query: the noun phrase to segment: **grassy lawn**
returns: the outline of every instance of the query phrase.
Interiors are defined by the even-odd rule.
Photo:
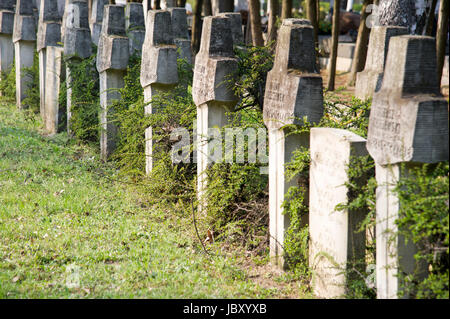
[[[151,209],[139,204],[139,196],[126,184],[116,182],[117,172],[109,165],[102,164],[98,158],[98,150],[69,141],[65,132],[49,138],[39,133],[41,124],[38,116],[17,111],[11,103],[0,102],[0,298],[259,298],[292,296],[292,290],[260,284],[250,278],[245,268],[238,266],[239,256],[220,254],[211,258],[203,253],[198,242],[192,234],[180,230],[186,228],[187,220],[175,214]]]

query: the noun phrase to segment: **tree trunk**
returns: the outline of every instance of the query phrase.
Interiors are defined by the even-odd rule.
[[[316,0],[315,3],[316,1],[316,20],[318,25],[319,25],[320,19],[320,0]]]
[[[249,7],[250,23],[252,39],[252,44],[255,46],[262,46],[265,44],[264,43],[262,35],[261,18],[260,13],[260,1],[258,0],[249,0]]]
[[[439,85],[441,82],[444,62],[445,56],[447,35],[448,31],[449,7],[449,0],[440,0],[440,4],[438,22],[438,26],[436,38],[437,63],[438,79]]]
[[[358,36],[355,48],[355,52],[349,81],[348,83],[351,87],[355,84],[357,72],[360,72],[364,70],[367,54],[368,44],[369,40],[370,30],[366,25],[366,19],[369,14],[366,11],[367,6],[373,3],[373,0],[364,0],[363,6],[361,12],[361,19],[359,28],[358,32]]]
[[[193,21],[192,32],[192,38],[191,42],[192,52],[193,52],[195,56],[198,52],[200,48],[201,36],[202,30],[202,26],[201,13],[203,4],[203,0],[196,0],[196,5],[195,5]]]
[[[335,0],[335,4],[333,14],[332,38],[332,49],[330,57],[329,77],[328,80],[328,91],[334,91],[335,87],[336,64],[338,46],[339,34],[340,0]]]
[[[307,17],[310,21],[314,29],[314,35],[315,45],[317,49],[318,47],[318,31],[317,10],[317,6],[316,1],[319,1],[317,0],[306,0],[307,12]]]
[[[211,16],[212,14],[212,7],[211,0],[203,0],[203,16]]]
[[[282,0],[282,6],[281,19],[283,19],[290,18],[292,15],[292,0]]]
[[[275,47],[275,43],[277,36],[276,20],[278,15],[279,9],[279,5],[278,0],[269,0],[270,5],[269,3],[271,9],[269,15],[268,28],[267,39],[266,44],[267,44],[273,41],[273,47]]]
[[[432,34],[434,23],[435,15],[435,11],[437,3],[437,0],[432,0],[432,2],[428,16],[425,29],[425,34],[429,36],[433,35]]]

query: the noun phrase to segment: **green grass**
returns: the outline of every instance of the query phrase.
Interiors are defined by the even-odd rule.
[[[282,290],[271,288],[262,288],[251,281],[245,271],[237,263],[237,257],[220,255],[209,257],[203,252],[191,229],[190,233],[181,230],[191,226],[187,216],[146,207],[131,186],[117,182],[118,172],[110,165],[102,164],[98,158],[98,151],[85,145],[80,145],[68,139],[65,133],[47,137],[40,134],[41,123],[39,117],[29,113],[17,111],[13,105],[0,101],[0,298],[261,298],[283,296]]]

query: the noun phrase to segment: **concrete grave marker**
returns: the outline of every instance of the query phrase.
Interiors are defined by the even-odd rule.
[[[177,47],[179,51],[178,56],[179,58],[184,59],[189,63],[192,63],[192,58],[191,43],[188,30],[186,9],[182,8],[169,8],[168,10],[171,15],[172,35],[173,33],[174,43]]]
[[[143,47],[140,81],[144,91],[144,102],[149,103],[156,95],[167,92],[173,89],[178,82],[177,59],[177,51],[176,47],[173,43],[173,39],[171,25],[171,16],[168,11],[156,10],[149,10],[147,18],[146,36]],[[150,174],[153,166],[153,152],[152,127],[148,127],[145,131],[146,174]],[[150,102],[145,109],[145,114],[152,114],[157,111]]]
[[[398,298],[401,283],[398,275],[400,271],[409,274],[417,267],[413,255],[417,251],[410,241],[406,246],[404,239],[398,234],[395,222],[398,217],[400,206],[397,194],[393,191],[400,179],[410,175],[412,167],[427,163],[435,163],[448,160],[449,154],[448,102],[441,96],[437,77],[436,64],[436,55],[434,38],[422,36],[407,36],[391,37],[382,86],[380,90],[374,94],[369,121],[367,149],[376,162],[377,195],[376,210],[376,233],[377,291],[378,298]],[[419,275],[425,275],[427,270],[418,264]]]
[[[126,22],[126,26],[127,34],[129,38],[130,50],[130,56],[137,51],[140,55],[142,50],[142,46],[144,42],[145,36],[145,22],[142,5],[141,3],[128,3],[125,10]]]
[[[57,3],[58,13],[60,17],[63,17],[65,10],[65,8],[67,0],[57,0]]]
[[[144,0],[142,1],[144,16],[145,22],[148,22],[146,21],[147,17],[147,12],[155,7],[155,1],[153,0]],[[170,8],[176,7],[176,0],[160,0],[160,7],[162,10],[166,10]]]
[[[32,84],[32,78],[24,72],[24,69],[32,67],[34,58],[34,54],[36,46],[36,29],[35,18],[33,14],[34,4],[27,0],[17,0],[14,22],[13,38],[15,57],[16,85],[16,103],[18,108],[21,109],[28,107],[23,104],[23,100],[27,97],[26,93]]]
[[[45,129],[50,134],[54,134],[61,131],[66,123],[62,121],[67,110],[62,108],[59,102],[59,95],[61,84],[65,78],[65,68],[63,58],[64,49],[61,45],[61,18],[64,13],[65,0],[42,0],[41,5],[40,18],[38,27],[37,42],[37,48],[40,49],[40,57],[47,59],[39,64],[45,66],[43,71],[44,79],[40,79],[40,83],[44,83],[45,87],[41,91],[44,95],[44,100],[43,104],[41,99],[41,105],[44,112],[40,115],[43,116]]]
[[[58,44],[61,40],[61,18],[58,11],[57,0],[42,0],[40,4],[39,18],[37,36],[37,50],[39,54],[39,59],[40,101],[40,114],[45,123],[45,102],[46,80],[46,73],[47,68],[46,63],[47,59],[46,54],[46,48],[49,46],[58,46]]]
[[[16,0],[2,0],[0,3],[0,10],[13,10],[16,4]]]
[[[200,211],[204,210],[205,204],[202,198],[206,187],[206,170],[208,166],[212,161],[212,154],[214,150],[213,144],[208,142],[208,138],[213,128],[220,128],[229,123],[225,113],[232,111],[238,100],[233,91],[227,83],[230,79],[230,76],[238,69],[237,60],[234,55],[230,19],[225,17],[213,16],[209,16],[204,18],[200,49],[196,57],[192,90],[193,100],[197,107],[197,164],[198,186],[198,196],[200,200]]]
[[[269,206],[270,254],[276,264],[284,268],[285,263],[282,257],[285,232],[289,226],[289,216],[284,215],[281,207],[289,187],[297,184],[297,177],[288,182],[285,177],[285,164],[291,160],[293,151],[301,147],[309,147],[309,134],[288,134],[290,130],[284,130],[283,126],[291,124],[302,125],[304,116],[312,123],[320,121],[323,113],[323,105],[322,82],[315,56],[313,29],[308,20],[296,19],[285,19],[279,31],[275,60],[273,68],[268,74],[266,85],[263,113],[265,123],[269,131]]]
[[[34,4],[33,11],[33,15],[35,19],[35,26],[36,30],[38,29],[39,21],[40,4],[41,0],[33,0],[33,6]]]
[[[397,26],[374,26],[371,30],[367,54],[367,58],[365,68],[362,72],[358,72],[355,87],[355,96],[363,100],[367,99],[373,96],[374,93],[378,91],[381,87],[385,65],[389,47],[389,39],[394,36],[403,35],[408,33],[408,28]]]
[[[88,3],[84,0],[68,0],[65,11],[66,15],[65,22],[64,51],[64,56],[74,62],[78,62],[91,56],[92,52],[92,44],[91,33],[89,27]],[[72,95],[70,69],[67,66],[66,71],[67,97],[66,104],[67,102],[67,130],[70,137],[71,134],[71,119]]]
[[[109,119],[114,110],[109,107],[114,100],[120,100],[121,96],[117,89],[124,87],[124,77],[127,67],[129,59],[129,40],[126,36],[125,27],[125,11],[123,6],[115,5],[106,5],[104,11],[103,22],[99,40],[97,63],[97,69],[100,75],[100,102],[101,106],[100,115],[101,133],[100,137],[101,159],[106,160],[116,147],[116,142],[117,128],[115,124],[111,123]]]
[[[61,131],[62,129],[61,125],[66,125],[62,121],[63,117],[67,109],[63,109],[59,103],[59,95],[61,83],[65,77],[65,67],[63,61],[63,55],[64,49],[60,46],[47,46],[46,51],[46,56],[45,85],[44,118],[45,129],[48,134],[54,134]]]
[[[72,56],[76,55],[83,59],[88,57],[92,54],[91,35],[87,33],[89,29],[88,11],[87,2],[82,0],[68,0],[68,4],[66,8],[67,15],[65,28],[64,47],[65,49],[64,54],[68,56]]]
[[[107,0],[93,0],[92,5],[90,20],[91,37],[94,44],[98,45],[98,43],[102,27],[103,16],[104,12],[104,6],[108,4],[110,2]]]
[[[350,200],[349,191],[345,184],[350,181],[347,172],[351,157],[367,156],[365,139],[349,131],[331,128],[312,128],[310,141],[311,161],[310,169],[309,226],[310,241],[309,250],[309,262],[313,275],[313,290],[315,295],[321,298],[341,298],[345,296],[348,286],[345,271],[352,267],[356,267],[356,262],[364,261],[365,251],[365,233],[357,231],[367,212],[357,211],[336,211],[336,205],[346,203]]]
[[[10,71],[14,60],[14,45],[12,39],[13,30],[14,24],[14,10],[15,0],[3,0],[0,4],[0,73],[6,73]]]
[[[224,12],[217,15],[222,16],[230,18],[231,20],[230,22],[231,24],[233,43],[236,46],[244,43],[244,36],[242,26],[242,20],[241,13],[237,12]]]
[[[79,13],[74,11],[77,9],[71,8],[68,7],[74,2],[74,0],[65,0],[64,10],[62,15],[61,32],[61,38],[63,43],[64,43],[65,35],[65,31],[68,17],[72,21],[68,23],[74,24],[73,23],[74,20],[80,20],[78,19],[73,17],[74,14],[79,15]],[[87,1],[89,0],[75,0],[75,1],[82,2],[86,2],[86,7],[87,5]]]
[[[146,25],[147,19],[147,12],[152,9],[152,0],[144,0],[142,1],[143,11],[145,23]]]

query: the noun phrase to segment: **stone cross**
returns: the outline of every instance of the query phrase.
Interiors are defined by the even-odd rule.
[[[141,3],[128,3],[125,10],[126,22],[126,28],[129,39],[130,49],[130,56],[136,52],[141,56],[142,47],[145,37],[145,21],[143,12],[143,8]]]
[[[67,18],[71,15],[69,14],[74,14],[73,9],[71,10],[68,9],[68,7],[72,2],[73,4],[74,0],[64,0],[64,10],[62,14],[61,31],[61,39],[64,44],[65,35],[66,23]],[[86,2],[86,6],[88,0],[75,0],[77,1]]]
[[[173,39],[171,23],[171,16],[168,11],[158,10],[149,10],[147,17],[146,34],[142,52],[141,72],[140,79],[141,84],[144,89],[144,102],[149,103],[145,108],[145,115],[156,113],[157,109],[153,108],[151,102],[154,97],[162,93],[170,92],[178,82],[177,59],[177,51],[176,47],[173,43]],[[146,173],[149,174],[152,170],[154,160],[153,155],[152,127],[148,127],[145,132]]]
[[[37,50],[40,51],[46,47],[50,45],[55,46],[61,39],[61,17],[58,10],[57,0],[41,0],[39,15],[39,22],[37,36]]]
[[[66,9],[65,31],[64,44],[64,54],[69,57],[74,57],[76,56],[82,59],[90,57],[92,53],[92,42],[89,28],[88,11],[87,1],[83,0],[69,0]]]
[[[349,202],[349,190],[345,184],[350,181],[347,171],[352,157],[367,156],[366,140],[350,131],[331,128],[312,128],[310,142],[311,162],[310,166],[309,199],[309,263],[313,276],[312,286],[315,295],[320,298],[344,298],[348,287],[346,275],[347,270],[360,265],[365,256],[365,232],[357,232],[357,231],[367,212],[354,210],[337,211],[335,207],[339,204],[344,204]],[[360,271],[364,272],[365,268],[361,267]]]
[[[237,70],[238,64],[233,52],[233,42],[231,32],[230,18],[215,16],[209,16],[204,18],[200,49],[196,57],[192,90],[193,100],[197,107],[197,156],[198,196],[200,203],[200,211],[204,211],[205,206],[203,198],[206,187],[206,170],[211,161],[211,153],[214,152],[213,145],[208,140],[210,129],[224,127],[228,122],[226,112],[232,111],[238,100],[228,82],[230,78]]]
[[[14,24],[14,10],[15,0],[3,0],[0,4],[0,73],[6,73],[10,71],[14,60],[14,45],[12,41],[13,28]]]
[[[222,16],[224,16],[230,18],[231,20],[230,22],[231,24],[233,43],[236,47],[236,45],[244,44],[244,35],[242,27],[242,20],[241,13],[237,12],[224,12],[217,15]]]
[[[143,0],[142,2],[143,8],[143,12],[144,16],[145,24],[147,23],[147,12],[152,9],[152,0]]]
[[[36,46],[36,29],[35,18],[33,14],[34,4],[28,0],[17,0],[15,12],[13,36],[15,59],[16,85],[16,104],[19,109],[27,108],[27,106],[23,104],[23,100],[27,97],[26,93],[32,84],[32,78],[22,70],[25,68],[29,68],[33,66],[34,54]]]
[[[63,17],[65,10],[65,8],[67,0],[57,0],[57,3],[58,13],[60,17]]]
[[[46,72],[47,68],[46,63],[47,59],[46,54],[46,48],[49,46],[58,46],[58,44],[61,40],[61,18],[58,11],[57,0],[41,0],[39,10],[39,17],[37,37],[37,50],[39,54],[39,58],[40,100],[40,114],[45,123],[45,102],[46,80]]]
[[[33,0],[33,15],[35,19],[35,26],[36,30],[38,29],[39,21],[40,4],[41,0]]]
[[[411,273],[416,267],[414,256],[416,249],[410,240],[406,245],[402,236],[398,235],[395,221],[398,217],[400,206],[397,194],[393,191],[400,179],[412,174],[411,168],[426,163],[435,163],[448,160],[449,154],[448,102],[441,95],[437,77],[436,54],[434,37],[404,35],[391,38],[382,86],[380,90],[374,94],[369,121],[367,149],[375,161],[377,185],[376,220],[376,242],[377,292],[378,298],[398,298],[400,284],[399,272]],[[426,274],[426,270],[420,265],[416,265],[420,275]]]
[[[2,0],[0,3],[0,10],[13,10],[16,4],[16,0]]]
[[[104,12],[104,6],[108,4],[110,2],[107,0],[93,0],[92,5],[90,20],[91,37],[94,44],[98,45],[98,43],[102,27],[103,16]]]
[[[116,146],[117,126],[110,121],[110,116],[114,110],[109,107],[114,100],[120,100],[121,96],[118,90],[124,86],[124,77],[127,67],[129,59],[129,41],[125,31],[125,11],[123,6],[115,5],[106,5],[104,11],[102,27],[99,40],[97,60],[97,67],[100,77],[100,102],[101,106],[100,115],[101,132],[100,137],[101,157],[105,162]]]
[[[191,43],[188,30],[186,9],[182,8],[169,8],[168,11],[170,12],[171,18],[172,32],[174,40],[174,43],[177,47],[179,51],[177,56],[181,59],[185,59],[188,63],[192,63],[192,58]]]
[[[59,95],[61,84],[65,78],[65,67],[63,61],[63,56],[64,48],[61,46],[47,46],[46,51],[46,69],[44,73],[45,75],[45,79],[44,112],[44,123],[46,132],[51,135],[62,131],[67,123],[63,119],[66,109],[63,109],[59,103]]]
[[[283,214],[282,205],[289,187],[298,184],[298,178],[287,181],[285,177],[285,164],[291,160],[294,151],[302,147],[309,147],[309,133],[295,134],[288,134],[290,130],[283,127],[292,124],[303,125],[304,116],[311,123],[319,122],[323,114],[322,80],[316,60],[314,45],[313,28],[308,20],[298,19],[284,19],[279,32],[274,65],[267,78],[263,112],[264,121],[269,131],[269,212],[270,254],[276,264],[282,268],[286,266],[283,257],[283,248],[285,232],[290,224],[288,215]],[[309,217],[305,216],[305,223]]]
[[[91,56],[92,54],[92,44],[91,33],[89,27],[88,3],[84,0],[67,0],[65,12],[64,41],[64,55],[74,63],[78,62]],[[67,100],[66,98],[67,110],[67,131],[70,137],[71,133],[71,118],[72,96],[70,68],[66,66],[66,68]]]
[[[147,18],[147,12],[153,8],[154,8],[155,4],[155,1],[153,0],[143,0],[142,2],[144,14],[145,23]],[[160,3],[160,7],[162,10],[166,10],[170,8],[176,7],[176,0],[161,0]]]
[[[371,29],[366,61],[365,68],[362,72],[358,72],[355,87],[355,96],[362,100],[365,100],[372,97],[374,93],[378,91],[381,87],[386,59],[388,52],[390,38],[394,36],[408,34],[408,30],[406,27],[394,26],[376,26]]]

